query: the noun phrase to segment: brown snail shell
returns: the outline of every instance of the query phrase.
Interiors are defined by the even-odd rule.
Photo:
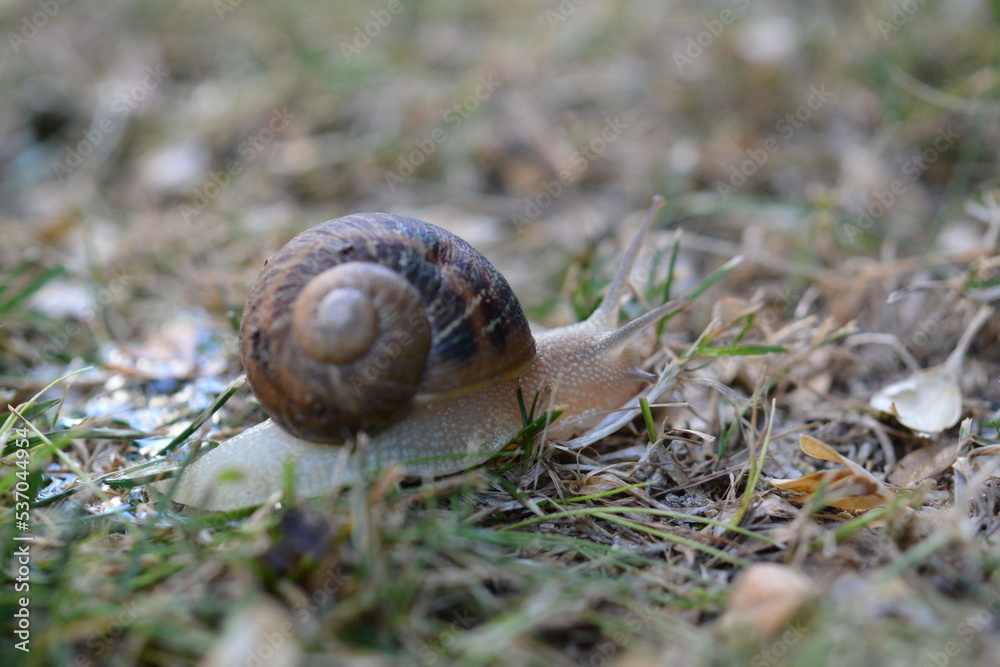
[[[252,390],[269,416],[288,432],[302,439],[318,442],[340,442],[361,430],[375,434],[400,418],[416,404],[468,391],[520,374],[535,358],[535,345],[522,309],[507,282],[486,258],[465,241],[435,225],[403,216],[381,213],[360,213],[328,221],[299,234],[269,259],[248,298],[240,335],[241,357]]]

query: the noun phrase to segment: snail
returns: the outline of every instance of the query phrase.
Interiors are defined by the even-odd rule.
[[[171,497],[180,503],[217,511],[261,505],[283,487],[289,465],[297,497],[317,496],[353,477],[400,465],[407,476],[440,476],[481,464],[506,446],[524,427],[522,408],[537,396],[546,410],[563,410],[546,434],[553,439],[567,438],[625,405],[654,375],[640,370],[635,336],[677,305],[666,303],[619,327],[619,306],[633,265],[662,198],[656,197],[600,306],[583,322],[545,331],[533,337],[522,309],[508,284],[487,259],[465,241],[437,226],[404,216],[365,212],[332,220],[300,233],[268,260],[248,298],[240,333],[241,357],[250,387],[270,419],[229,439],[185,467]],[[362,449],[360,465],[349,464],[351,443]]]

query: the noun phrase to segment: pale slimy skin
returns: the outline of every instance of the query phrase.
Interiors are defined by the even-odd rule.
[[[527,407],[537,393],[541,409],[564,411],[547,435],[560,440],[601,420],[608,412],[619,408],[635,398],[641,382],[654,378],[636,367],[640,355],[634,345],[634,336],[677,306],[673,303],[665,304],[621,327],[617,327],[619,305],[630,272],[652,218],[662,201],[657,200],[629,249],[602,305],[584,322],[543,332],[536,337],[536,358],[520,378],[501,381],[461,395],[452,396],[414,407],[402,420],[367,439],[359,466],[351,464],[350,448],[335,444],[312,443],[290,435],[269,420],[236,435],[185,468],[172,497],[173,501],[218,512],[255,506],[273,499],[282,488],[286,466],[293,466],[294,491],[298,497],[316,497],[351,481],[354,475],[375,473],[398,465],[406,475],[428,477],[452,473],[480,464],[502,449],[524,426],[516,392],[519,383]]]

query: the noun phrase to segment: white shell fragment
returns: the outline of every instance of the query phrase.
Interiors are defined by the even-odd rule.
[[[939,366],[918,372],[905,379],[886,386],[872,397],[870,402],[871,406],[883,412],[893,415],[903,425],[915,431],[934,434],[939,433],[957,423],[961,416],[962,402],[957,376],[944,366]]]
[[[917,432],[937,434],[955,425],[962,416],[962,399],[959,382],[959,376],[966,351],[972,339],[993,311],[985,305],[978,311],[969,324],[956,347],[943,364],[913,373],[908,378],[891,384],[878,391],[869,401],[873,408],[894,416],[903,425]]]

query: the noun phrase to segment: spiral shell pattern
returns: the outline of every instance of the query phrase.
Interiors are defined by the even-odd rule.
[[[303,439],[318,442],[341,442],[361,430],[374,434],[398,420],[416,404],[459,394],[520,374],[534,359],[535,347],[526,318],[509,285],[489,261],[464,240],[430,223],[386,213],[359,213],[329,221],[300,233],[268,260],[247,301],[241,332],[241,358],[252,389],[265,411],[285,430]]]

